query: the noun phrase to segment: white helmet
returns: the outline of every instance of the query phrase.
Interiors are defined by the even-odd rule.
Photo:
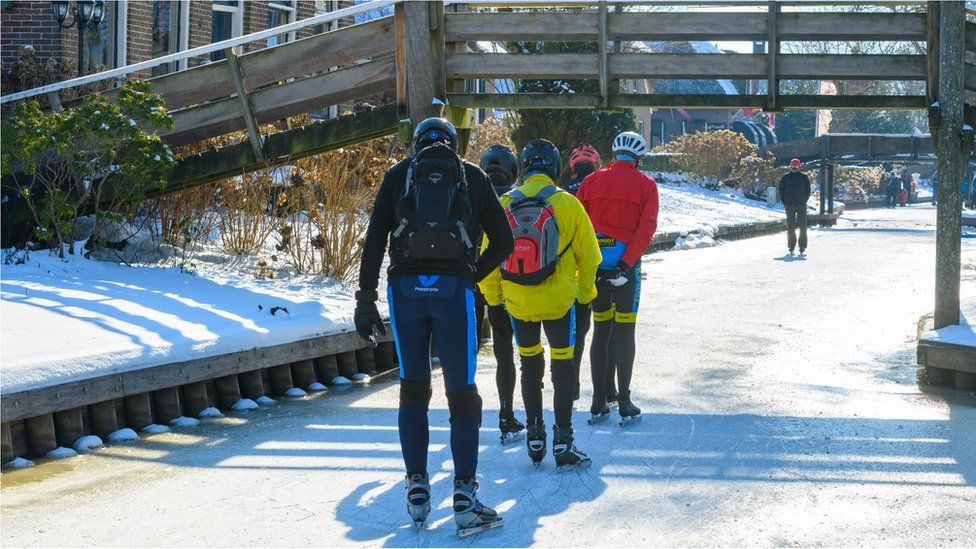
[[[621,133],[614,139],[611,150],[614,154],[621,153],[631,156],[635,162],[639,161],[647,152],[647,148],[646,143],[642,136],[634,132],[627,131]]]

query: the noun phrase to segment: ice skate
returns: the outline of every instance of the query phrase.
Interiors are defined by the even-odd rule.
[[[553,453],[557,466],[557,471],[565,471],[585,468],[591,465],[591,460],[586,454],[575,447],[572,428],[564,429],[554,426],[553,449]]]
[[[623,427],[641,422],[641,410],[631,402],[628,391],[625,398],[622,391],[621,398],[618,410],[620,417],[620,426]]]
[[[608,419],[611,413],[611,409],[607,402],[606,402],[601,398],[595,398],[590,411],[592,416],[586,421],[590,425],[594,425],[602,423]]]
[[[611,384],[607,390],[606,402],[608,406],[612,409],[616,408],[618,404],[618,393],[615,387]]]
[[[538,419],[530,423],[527,431],[526,440],[527,450],[530,458],[534,466],[538,468],[546,454],[546,435],[545,426],[542,421]]]
[[[431,508],[430,501],[430,489],[429,478],[426,473],[415,473],[406,477],[407,509],[415,526],[418,530],[423,528]]]
[[[454,486],[453,506],[457,528],[457,534],[461,539],[487,530],[503,526],[505,522],[494,509],[484,506],[477,498],[478,483],[472,478],[467,480],[455,479]]]
[[[525,425],[518,421],[513,414],[499,416],[500,443],[504,446],[510,446],[520,441],[525,438]]]

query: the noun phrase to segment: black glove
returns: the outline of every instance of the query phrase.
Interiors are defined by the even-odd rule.
[[[617,264],[613,270],[608,272],[606,276],[607,282],[614,286],[622,286],[631,280],[633,272],[632,273],[632,268],[621,260]]]
[[[376,306],[377,292],[361,290],[356,292],[356,296],[357,302],[354,314],[354,322],[357,333],[368,343],[371,348],[377,346],[374,336],[374,331],[380,335],[385,336],[387,332],[385,326]]]

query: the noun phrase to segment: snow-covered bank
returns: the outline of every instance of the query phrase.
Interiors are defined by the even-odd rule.
[[[43,251],[31,253],[27,261],[19,265],[4,265],[0,274],[0,345],[3,354],[0,369],[0,394],[44,387],[80,379],[293,341],[346,330],[352,323],[354,303],[352,288],[323,277],[301,276],[271,280],[256,278],[253,272],[223,269],[200,262],[195,275],[174,267],[128,266],[71,256],[62,260]]]
[[[159,263],[128,265],[69,256],[64,261],[44,251],[30,253],[25,263],[4,265],[0,271],[0,342],[3,363],[0,367],[0,395],[35,389],[92,377],[289,342],[352,329],[353,288],[322,276],[298,275],[279,259],[266,269],[264,257],[276,257],[270,246],[255,256],[233,257],[209,245],[187,263],[193,272],[185,272],[174,257],[163,255]],[[697,186],[660,183],[661,206],[658,230],[685,235],[679,248],[711,246],[720,226],[782,219],[782,210],[746,198],[734,190],[710,191]],[[140,241],[137,258],[153,257],[150,245]],[[273,270],[274,280],[259,275]]]
[[[946,327],[936,330],[929,330],[923,333],[921,337],[925,340],[936,343],[943,343],[976,347],[976,300],[970,300],[961,302],[960,324]]]

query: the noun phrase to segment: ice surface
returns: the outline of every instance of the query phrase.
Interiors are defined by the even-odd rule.
[[[357,374],[353,374],[351,379],[354,381],[368,381],[370,378],[370,376],[364,373],[355,373]]]
[[[251,399],[242,398],[242,399],[238,401],[232,405],[232,409],[236,411],[247,411],[255,409],[259,407],[258,403]]]
[[[138,435],[132,428],[123,428],[109,434],[107,439],[111,443],[117,443],[130,442],[140,440]]]
[[[207,407],[200,411],[197,415],[198,418],[217,418],[224,417],[224,415],[218,408],[214,407]]]
[[[77,456],[78,452],[73,449],[59,446],[59,447],[46,453],[44,457],[51,459],[63,459]]]
[[[170,425],[174,427],[180,428],[193,427],[198,425],[201,423],[198,419],[181,416],[170,421]]]
[[[103,447],[103,442],[101,438],[95,435],[85,435],[76,440],[73,445],[74,450],[80,453],[85,453]]]

